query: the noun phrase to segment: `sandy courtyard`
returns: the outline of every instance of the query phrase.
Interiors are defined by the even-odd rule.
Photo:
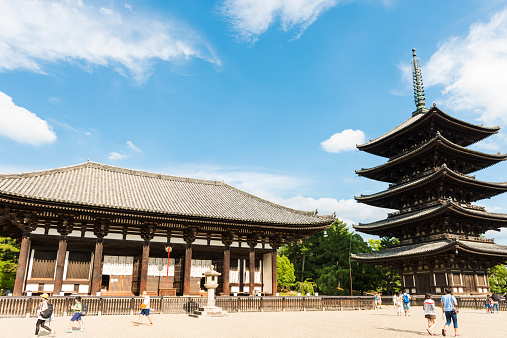
[[[422,307],[412,307],[410,317],[397,317],[392,306],[373,311],[333,311],[234,313],[228,318],[204,319],[196,319],[183,315],[153,315],[154,326],[148,328],[146,318],[141,326],[133,327],[136,316],[91,316],[84,319],[85,332],[65,333],[70,317],[59,317],[51,323],[51,327],[56,329],[58,337],[155,337],[412,337],[429,336],[426,331],[426,320],[423,315]],[[507,329],[504,325],[507,321],[507,312],[502,312],[498,315],[487,315],[485,311],[462,309],[458,319],[460,334],[464,337],[507,337]],[[0,337],[33,337],[36,319],[12,318],[1,318],[2,327]],[[437,325],[439,336],[443,323],[441,316],[437,314]],[[41,330],[41,337],[50,336],[45,330]]]

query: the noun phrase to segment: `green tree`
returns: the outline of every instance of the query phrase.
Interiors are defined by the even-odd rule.
[[[507,266],[502,264],[501,264],[488,269],[489,281],[491,288],[492,293],[503,293],[507,292]]]
[[[294,242],[281,248],[281,252],[288,257],[295,267],[295,273],[299,280],[310,279],[316,281],[316,286],[322,294],[335,295],[343,294],[350,295],[350,274],[352,274],[352,288],[360,292],[372,290],[379,291],[386,289],[392,278],[386,277],[386,271],[379,267],[359,263],[353,260],[349,260],[349,253],[370,252],[374,250],[362,238],[359,234],[351,233],[346,224],[341,221],[337,220],[326,230],[313,235],[301,242]]]
[[[287,257],[283,255],[279,255],[277,258],[277,279],[278,287],[288,289],[292,286],[295,280],[294,270],[294,266]]]
[[[13,239],[6,237],[0,237],[0,290],[0,294],[5,290],[13,290],[14,284],[16,274],[19,251],[19,247]]]
[[[381,279],[379,287],[374,291],[383,292],[387,292],[387,294],[392,294],[395,292],[399,292],[401,288],[401,278],[398,272],[387,267],[378,267],[380,270]],[[399,239],[387,237],[383,237],[383,238],[376,240],[371,239],[367,242],[373,251],[378,251],[383,250],[394,244],[399,244]]]

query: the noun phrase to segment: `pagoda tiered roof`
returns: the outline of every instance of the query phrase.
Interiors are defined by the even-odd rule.
[[[399,180],[399,173],[405,169],[409,170],[414,164],[418,164],[423,161],[432,163],[436,160],[434,158],[436,151],[440,158],[445,158],[448,166],[457,165],[458,160],[467,164],[460,166],[459,171],[464,174],[468,174],[485,168],[507,159],[507,154],[489,154],[469,149],[458,145],[448,140],[439,133],[435,137],[408,152],[385,163],[375,167],[367,169],[356,170],[356,174],[375,180],[394,183]],[[456,170],[456,167],[451,169]]]
[[[418,222],[428,221],[437,217],[444,216],[466,218],[474,222],[474,224],[485,224],[491,230],[499,230],[507,225],[507,214],[500,213],[488,212],[478,207],[468,206],[464,206],[449,200],[435,206],[411,212],[394,214],[394,215],[385,219],[369,223],[362,223],[353,226],[356,230],[373,235],[384,236],[388,235],[391,229],[401,227],[406,227]]]
[[[442,187],[456,186],[460,190],[472,193],[476,191],[477,193],[469,195],[467,202],[474,202],[478,200],[491,197],[507,191],[507,182],[499,183],[488,182],[477,180],[473,177],[460,174],[451,170],[444,164],[440,168],[429,171],[429,173],[417,179],[401,184],[395,185],[383,191],[368,195],[355,196],[355,199],[359,202],[379,207],[395,209],[399,210],[403,209],[403,201],[405,197],[416,192],[419,193],[432,184],[438,183]]]
[[[233,221],[238,223],[262,225],[290,229],[307,229],[313,231],[324,229],[336,219],[334,215],[321,216],[316,213],[296,210],[275,204],[235,188],[221,181],[206,180],[172,176],[127,169],[88,161],[81,164],[55,169],[15,174],[0,174],[0,202],[5,202],[50,208],[66,208],[70,210],[86,210],[100,212],[121,212],[129,214],[186,219],[205,219],[209,221]]]
[[[405,260],[405,259],[439,254],[449,252],[453,253],[458,250],[473,254],[482,255],[491,255],[498,259],[507,259],[507,246],[494,244],[489,242],[481,241],[473,241],[451,238],[415,244],[405,245],[367,253],[352,254],[351,257],[356,260],[367,263],[385,262],[391,260]]]
[[[430,133],[430,137],[434,137],[437,131],[448,138],[453,142],[464,147],[468,146],[498,132],[500,128],[499,126],[491,127],[486,127],[469,123],[448,115],[435,106],[433,106],[427,111],[413,116],[388,132],[366,143],[356,146],[359,150],[380,156],[390,158],[399,154],[400,150],[394,144],[407,144],[407,140],[414,137],[411,146],[418,146],[418,134],[424,143],[428,138],[425,133]]]

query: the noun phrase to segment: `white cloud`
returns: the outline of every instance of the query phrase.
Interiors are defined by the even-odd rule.
[[[115,152],[111,152],[108,157],[109,160],[114,161],[118,160],[122,160],[130,156],[128,155],[122,154]]]
[[[141,150],[134,145],[131,141],[127,141],[126,143],[130,149],[136,152],[141,152]]]
[[[476,116],[478,120],[488,125],[507,125],[507,106],[504,99],[507,86],[507,9],[494,15],[488,23],[478,22],[470,26],[469,35],[453,37],[441,43],[438,50],[430,59],[424,69],[425,85],[430,86],[440,85],[444,87],[442,91],[442,99],[438,103],[452,110],[471,113]]]
[[[128,14],[124,16],[112,9],[92,7],[79,0],[57,0],[50,2],[39,0],[29,0],[23,1],[7,0],[0,2],[0,71],[20,69],[42,72],[43,64],[61,62],[78,63],[89,69],[96,66],[111,67],[122,74],[130,73],[138,83],[145,81],[150,75],[152,61],[157,59],[169,62],[193,58],[199,58],[218,65],[220,61],[202,39],[195,33],[178,22],[160,21],[148,16]]]
[[[219,6],[220,13],[227,19],[240,40],[247,42],[253,43],[258,39],[260,35],[267,31],[269,27],[279,22],[282,29],[286,32],[293,29],[298,29],[297,38],[316,20],[319,15],[336,5],[340,0],[259,0],[255,1],[249,0],[223,0]]]
[[[134,145],[131,141],[127,141],[126,143],[127,147],[126,151],[122,151],[121,153],[117,152],[111,152],[108,157],[109,160],[113,161],[122,160],[126,158],[130,157],[135,153],[141,153],[141,150]]]
[[[33,145],[39,145],[47,143],[53,143],[56,139],[56,135],[52,128],[46,121],[41,119],[35,114],[22,107],[16,106],[11,97],[0,91],[0,134],[21,143],[27,143]]]
[[[407,63],[398,63],[397,66],[400,72],[402,77],[400,83],[399,83],[397,88],[390,91],[392,95],[399,96],[405,96],[413,90],[412,83],[412,72],[411,65]]]
[[[350,226],[354,224],[371,222],[386,218],[388,213],[393,210],[379,208],[356,202],[354,199],[340,200],[329,198],[323,198],[315,199],[298,195],[288,199],[280,200],[280,203],[292,208],[302,210],[318,210],[320,215],[331,214],[335,212],[338,218],[346,222]]]
[[[326,140],[320,143],[322,147],[326,152],[337,153],[347,151],[351,151],[356,149],[356,145],[361,144],[365,142],[365,136],[364,132],[360,130],[356,130],[346,129],[339,133],[336,133]]]

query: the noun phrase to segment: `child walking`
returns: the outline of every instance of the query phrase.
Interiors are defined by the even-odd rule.
[[[79,325],[79,332],[83,332],[82,321],[81,319],[82,315],[82,309],[81,298],[82,297],[78,296],[75,299],[75,303],[73,307],[71,309],[75,312],[70,320],[70,326],[68,330],[65,331],[68,333],[72,333],[73,329],[73,325],[75,321],[78,321]]]
[[[436,324],[436,313],[435,311],[436,309],[434,300],[432,299],[432,295],[428,293],[425,294],[425,299],[423,307],[424,308],[425,318],[427,319],[428,325],[427,331],[430,335],[434,336],[433,328]]]

